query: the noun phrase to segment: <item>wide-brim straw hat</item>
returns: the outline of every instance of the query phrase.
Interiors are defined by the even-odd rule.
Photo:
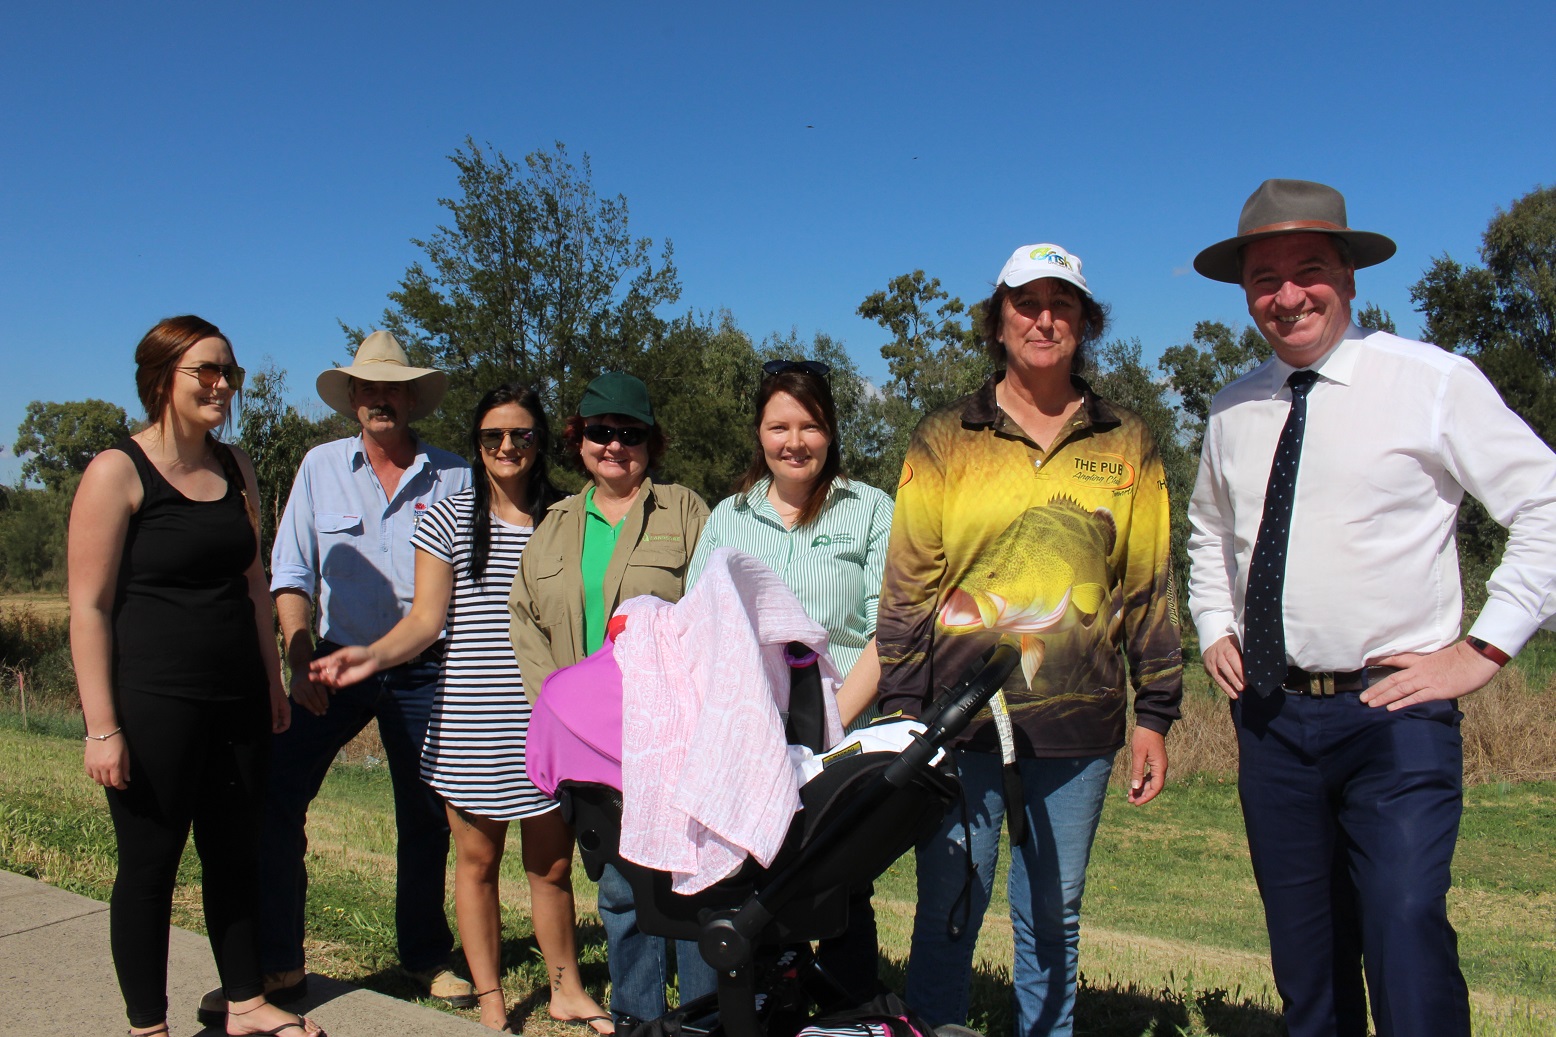
[[[381,330],[371,333],[360,345],[350,366],[331,368],[322,372],[316,380],[317,391],[322,400],[334,410],[347,417],[355,419],[356,415],[350,401],[350,378],[378,382],[415,382],[415,402],[406,420],[414,421],[433,413],[439,406],[447,390],[447,376],[441,371],[410,366],[405,350],[391,333]]]
[[[1234,284],[1241,284],[1241,250],[1250,242],[1280,235],[1298,233],[1326,233],[1342,239],[1349,245],[1354,268],[1359,269],[1384,262],[1395,254],[1397,247],[1394,241],[1382,234],[1352,229],[1348,226],[1344,196],[1332,187],[1310,181],[1283,179],[1270,179],[1263,182],[1245,203],[1239,220],[1237,236],[1219,242],[1201,251],[1194,260],[1194,268],[1206,278]]]

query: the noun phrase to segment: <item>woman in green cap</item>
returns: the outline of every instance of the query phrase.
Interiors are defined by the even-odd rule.
[[[510,596],[511,634],[527,693],[533,700],[551,671],[574,664],[603,646],[610,616],[625,599],[647,594],[674,603],[684,594],[686,569],[710,510],[694,491],[674,483],[656,483],[648,474],[665,452],[666,439],[655,419],[645,384],[623,372],[606,372],[589,383],[575,415],[566,421],[563,450],[590,478],[583,491],[552,506],[527,547]],[[599,883],[598,907],[606,930],[612,987],[611,1008],[619,1031],[665,1013],[666,941],[639,932],[629,884],[613,867],[607,865]],[[691,941],[676,944],[682,1003],[714,990],[717,979]]]

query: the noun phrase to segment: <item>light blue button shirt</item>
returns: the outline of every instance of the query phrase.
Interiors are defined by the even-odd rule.
[[[410,537],[430,504],[471,486],[471,472],[464,459],[418,441],[416,456],[389,499],[367,459],[360,436],[328,442],[309,451],[301,464],[276,533],[272,554],[272,591],[295,590],[319,599],[318,637],[343,645],[368,644],[384,634],[410,611],[414,586],[414,552]]]

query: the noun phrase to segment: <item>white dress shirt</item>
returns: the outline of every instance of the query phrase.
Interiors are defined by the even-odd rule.
[[[1466,490],[1483,503],[1494,519],[1512,530],[1503,559],[1488,581],[1489,599],[1470,632],[1513,655],[1556,610],[1556,454],[1510,409],[1471,362],[1433,346],[1351,326],[1342,341],[1311,368],[1321,376],[1312,389],[1296,487],[1283,600],[1287,661],[1309,671],[1351,671],[1398,652],[1431,652],[1457,640],[1462,616],[1460,577],[1454,537],[1458,505]],[[1242,637],[1246,580],[1262,516],[1271,460],[1290,408],[1289,365],[1274,358],[1216,394],[1189,513],[1190,609],[1204,648],[1231,633]]]

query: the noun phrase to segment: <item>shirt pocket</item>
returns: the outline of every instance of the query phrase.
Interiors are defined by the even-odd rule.
[[[621,589],[620,600],[644,594],[650,594],[670,602],[678,601],[684,591],[685,572],[689,559],[684,543],[666,541],[639,546],[630,556]]]
[[[568,580],[568,561],[561,553],[539,554],[527,551],[523,557],[521,580],[526,574],[533,582],[532,607],[541,630],[549,635],[555,630],[567,625],[570,608]],[[575,560],[572,564],[575,571],[578,564]]]
[[[314,516],[321,562],[320,568],[321,576],[335,584],[367,578],[371,572],[371,566],[363,556],[361,541],[364,530],[361,515],[316,512]]]
[[[360,535],[363,531],[363,523],[360,515],[337,513],[316,512],[314,517],[316,531],[322,535]]]

